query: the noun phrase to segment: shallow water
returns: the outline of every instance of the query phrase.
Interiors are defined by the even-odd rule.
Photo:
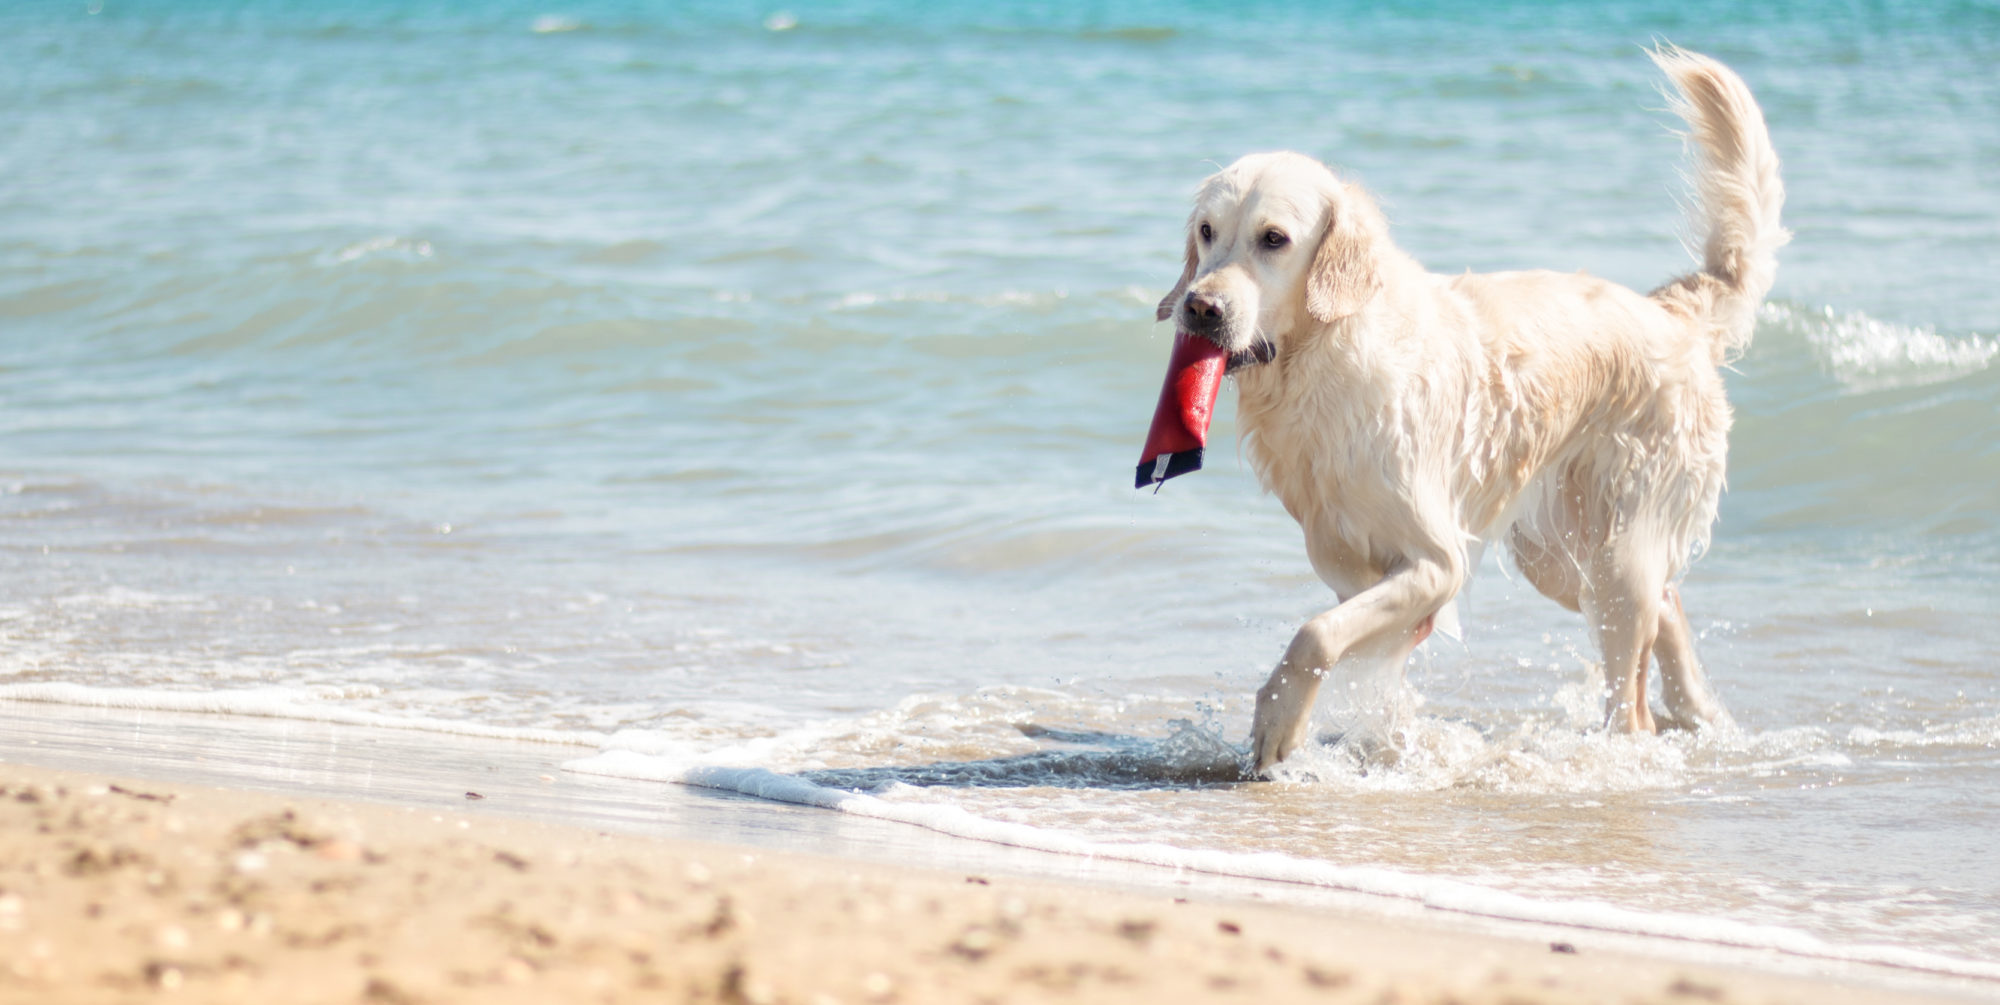
[[[1224,22],[1189,4],[1017,8],[879,3],[807,9],[494,6],[414,13],[382,5],[106,4],[0,12],[0,286],[0,697],[288,716],[570,743],[582,769],[761,787],[742,767],[799,775],[788,794],[1024,842],[1172,847],[1242,872],[1360,883],[1351,870],[1465,884],[1594,917],[1582,904],[1796,931],[1818,940],[2000,961],[1997,573],[2000,569],[2000,285],[2000,16],[1978,4],[1900,8],[1438,4],[1395,12],[1274,6]],[[1168,343],[1150,308],[1175,274],[1187,195],[1215,161],[1286,146],[1334,161],[1381,195],[1401,243],[1434,268],[1580,267],[1645,289],[1680,268],[1677,146],[1641,46],[1659,36],[1734,64],[1764,101],[1792,193],[1778,286],[1729,388],[1740,413],[1716,544],[1684,584],[1702,650],[1741,734],[1623,739],[1598,734],[1589,647],[1578,622],[1488,563],[1469,600],[1466,645],[1436,641],[1408,669],[1413,718],[1385,746],[1310,749],[1273,785],[1238,782],[1248,697],[1299,622],[1332,602],[1306,566],[1294,526],[1226,450],[1155,497],[1128,488]],[[1317,722],[1331,735],[1351,719],[1330,699]]]

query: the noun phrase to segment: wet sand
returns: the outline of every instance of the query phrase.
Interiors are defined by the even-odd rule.
[[[993,873],[907,867],[735,845],[622,834],[476,812],[480,799],[458,796],[473,811],[310,798],[11,764],[0,765],[0,1000],[58,1003],[137,1000],[331,1002],[687,1001],[776,1003],[1128,1001],[1533,1002],[1869,1002],[1979,999],[1980,987],[1923,989],[1704,964],[1571,942],[1496,936],[1413,919],[1113,889]]]

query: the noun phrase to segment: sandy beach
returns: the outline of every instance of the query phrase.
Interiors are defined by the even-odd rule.
[[[1568,1002],[1844,1002],[1973,1000],[1977,995],[1705,965],[1557,940],[1505,938],[1405,919],[1123,891],[1012,876],[887,866],[880,863],[584,829],[459,809],[317,799],[10,764],[0,765],[0,1000],[49,1003],[142,1000],[245,1002],[693,1001],[775,1003],[1123,1001]]]

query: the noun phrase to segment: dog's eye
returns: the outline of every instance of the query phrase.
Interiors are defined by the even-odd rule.
[[[1289,237],[1279,230],[1273,229],[1266,232],[1262,238],[1263,246],[1269,249],[1277,249],[1286,246],[1290,241]]]
[[[1199,228],[1199,236],[1204,244],[1208,243],[1212,240],[1213,234],[1210,224],[1203,222]]]

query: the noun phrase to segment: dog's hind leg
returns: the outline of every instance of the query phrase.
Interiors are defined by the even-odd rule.
[[[1309,717],[1323,676],[1349,655],[1391,657],[1399,649],[1404,656],[1430,632],[1435,613],[1456,594],[1464,573],[1432,561],[1416,561],[1388,574],[1381,581],[1307,622],[1294,637],[1284,657],[1257,694],[1252,726],[1251,747],[1253,772],[1262,774],[1287,756],[1303,742]]]
[[[1664,715],[1654,717],[1657,726],[1690,730],[1705,726],[1727,726],[1734,721],[1714,693],[1696,656],[1692,633],[1677,587],[1669,582],[1662,591],[1652,652],[1660,669]],[[1564,551],[1516,528],[1509,542],[1516,566],[1539,592],[1571,610],[1580,610],[1583,588],[1577,562]],[[1645,696],[1643,663],[1638,673],[1637,697]]]
[[[1580,605],[1599,640],[1606,684],[1606,728],[1615,732],[1655,732],[1657,728],[1647,702],[1647,670],[1660,627],[1662,589],[1665,577],[1658,564],[1628,540],[1611,540],[1590,558]]]
[[[1659,628],[1654,648],[1661,674],[1661,689],[1665,712],[1660,723],[1671,728],[1692,729],[1704,726],[1725,727],[1732,724],[1731,717],[1714,693],[1696,657],[1692,632],[1677,588],[1669,583],[1664,592],[1659,617]]]

